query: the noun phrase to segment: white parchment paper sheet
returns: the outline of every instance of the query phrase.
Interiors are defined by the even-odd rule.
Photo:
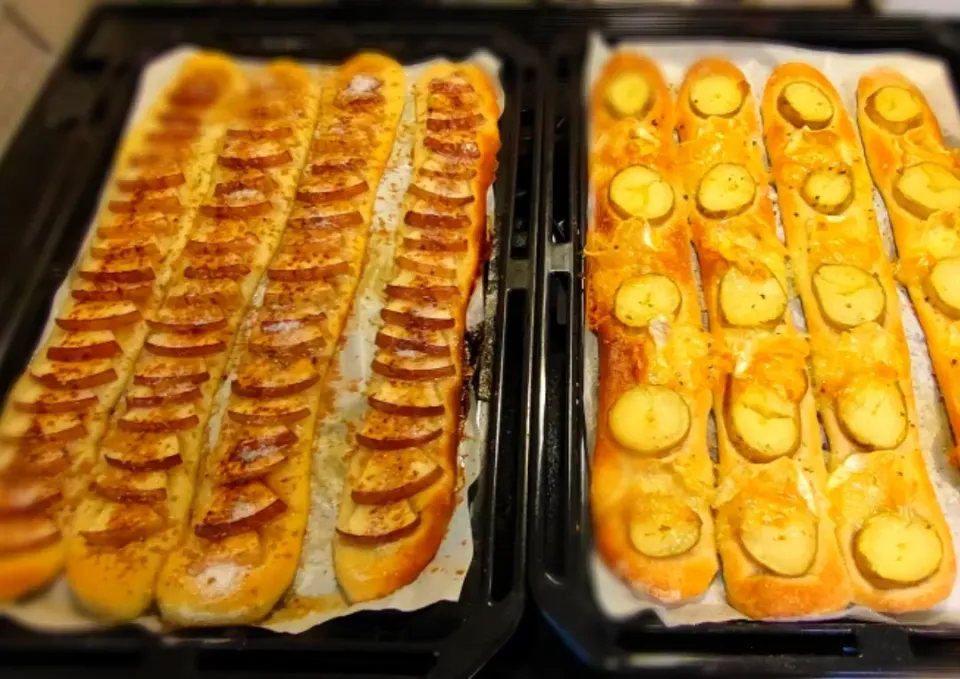
[[[932,58],[899,52],[848,53],[805,49],[778,44],[716,41],[622,42],[615,49],[643,53],[657,62],[675,96],[689,67],[706,56],[724,57],[740,68],[751,85],[754,105],[758,107],[768,77],[777,65],[792,61],[805,62],[821,70],[838,90],[848,114],[856,121],[856,86],[861,75],[876,67],[891,67],[904,73],[921,89],[939,120],[948,145],[957,146],[960,139],[960,116],[947,65]],[[950,527],[955,549],[960,549],[960,475],[948,463],[946,453],[952,440],[920,325],[904,289],[898,286],[901,312],[911,358],[914,389],[919,417],[921,447],[938,498]],[[700,600],[670,608],[634,592],[616,577],[594,552],[589,563],[596,598],[602,610],[613,619],[624,619],[646,610],[654,610],[668,626],[741,619],[745,617],[727,604],[720,575]],[[955,586],[951,596],[928,611],[887,617],[864,607],[851,607],[840,617],[892,621],[907,624],[960,624],[960,587]],[[584,401],[588,454],[592,454],[595,430],[598,351],[596,337],[586,328],[584,347]],[[584,97],[587,101],[594,84],[613,51],[599,36],[592,36],[584,73]],[[878,219],[888,253],[895,252],[889,218],[877,191],[873,191]]]
[[[406,67],[406,101],[392,152],[377,193],[365,267],[329,385],[336,395],[334,412],[318,423],[311,482],[311,511],[298,573],[291,591],[269,618],[258,626],[276,631],[292,633],[303,631],[323,622],[361,610],[415,610],[440,601],[458,599],[474,553],[466,490],[479,477],[486,448],[488,405],[471,395],[459,452],[461,468],[457,507],[437,556],[416,581],[383,599],[350,607],[338,591],[332,563],[332,538],[342,485],[347,466],[342,456],[347,453],[346,431],[357,427],[366,409],[365,388],[370,377],[384,286],[391,276],[396,227],[401,218],[400,205],[412,176],[412,153],[415,130],[414,83],[438,59]],[[75,602],[62,576],[47,590],[26,600],[3,606],[0,611],[20,623],[42,631],[80,631],[105,626],[82,612]],[[198,48],[184,45],[159,56],[144,68],[124,130],[124,136],[138,123],[152,103]],[[472,330],[484,324],[485,308],[497,308],[484,303],[486,285],[480,280],[468,304],[467,327]],[[499,82],[500,61],[488,51],[477,51],[467,61],[482,67],[497,87],[501,113],[505,96]],[[207,438],[215,440],[229,393],[227,380],[217,396]],[[69,293],[68,277],[56,292],[46,326],[36,347],[41,347],[54,325],[55,311]],[[134,622],[155,632],[164,629],[159,617],[151,612]],[[487,196],[487,218],[489,237],[494,238],[494,194],[491,186]],[[81,252],[85,251],[95,232],[95,219],[91,219]],[[237,59],[244,68],[258,69],[267,61]],[[237,356],[235,351],[226,380],[232,379]],[[103,206],[109,189],[104,185],[98,205]],[[254,295],[255,304],[263,298],[263,283]]]

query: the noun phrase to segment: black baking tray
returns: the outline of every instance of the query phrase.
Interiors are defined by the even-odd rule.
[[[899,49],[935,55],[949,63],[955,89],[960,81],[960,43],[956,26],[851,14],[741,11],[621,10],[583,12],[549,56],[544,151],[544,239],[538,246],[539,283],[536,298],[538,330],[542,337],[536,358],[535,448],[532,455],[529,572],[532,598],[577,657],[594,669],[616,672],[647,670],[658,676],[698,674],[713,676],[914,675],[938,671],[960,672],[960,630],[839,621],[784,623],[738,622],[667,628],[650,612],[619,623],[605,618],[594,601],[588,563],[593,548],[589,496],[589,470],[584,433],[582,347],[584,335],[583,245],[585,240],[587,197],[585,114],[582,103],[582,78],[587,32],[597,30],[612,44],[623,40],[709,38],[768,41],[855,51]]]
[[[303,60],[336,62],[362,49],[380,50],[407,64],[438,56],[462,58],[483,47],[502,59],[501,79],[506,95],[500,126],[502,146],[495,189],[497,234],[486,271],[488,301],[496,310],[486,329],[494,341],[481,343],[475,379],[476,392],[489,406],[488,441],[484,469],[469,494],[475,554],[458,602],[443,602],[415,612],[365,612],[337,619],[299,635],[283,635],[252,628],[188,630],[157,637],[131,626],[80,634],[40,634],[0,619],[0,677],[196,677],[231,676],[470,677],[512,635],[524,609],[529,405],[533,331],[531,243],[539,241],[542,76],[540,56],[514,32],[491,23],[445,21],[439,11],[372,11],[368,6],[317,9],[289,8],[118,7],[103,7],[92,13],[43,91],[0,164],[0,393],[4,392],[27,361],[47,315],[50,300],[73,261],[92,214],[144,64],[167,49],[186,44],[219,49],[235,55],[256,57],[289,56]]]

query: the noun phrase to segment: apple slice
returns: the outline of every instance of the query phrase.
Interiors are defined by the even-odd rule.
[[[265,195],[276,188],[276,183],[272,178],[262,171],[253,170],[229,181],[217,183],[214,189],[214,196],[218,198],[225,197],[237,197],[243,202],[257,202],[264,199]],[[257,200],[243,200],[243,195]]]
[[[91,256],[97,259],[106,260],[133,259],[150,260],[156,261],[163,257],[157,237],[151,234],[136,234],[129,237],[109,238],[101,238],[94,242],[90,250]]]
[[[217,160],[218,164],[222,167],[233,170],[264,169],[283,166],[293,162],[293,156],[289,149],[285,148],[282,140],[252,140],[235,137],[228,137]]]
[[[184,280],[171,288],[164,303],[166,307],[175,308],[212,306],[225,307],[235,306],[240,297],[240,287],[236,281],[228,280]]]
[[[414,250],[410,251],[401,251],[395,259],[398,268],[416,273],[453,280],[457,279],[458,269],[458,256],[454,254],[441,253],[427,251]]]
[[[152,408],[167,405],[173,405],[192,402],[201,399],[202,395],[200,388],[195,384],[187,382],[153,385],[148,386],[134,384],[127,391],[126,401],[128,409],[143,408]]]
[[[344,235],[341,231],[329,230],[297,230],[284,234],[284,239],[280,252],[299,252],[311,254],[325,254],[329,256],[342,249],[345,243]]]
[[[161,192],[139,192],[134,194],[127,200],[109,200],[108,209],[115,214],[129,215],[156,212],[167,215],[176,215],[183,209],[175,189],[168,189]]]
[[[167,145],[175,148],[191,144],[199,135],[199,131],[196,126],[188,125],[172,125],[158,128],[147,132],[146,137],[146,141],[151,143]]]
[[[137,433],[113,431],[104,438],[101,445],[101,451],[104,461],[113,466],[130,472],[162,471],[176,466],[182,463],[178,437],[174,434]]]
[[[411,227],[429,230],[441,229],[446,230],[459,230],[469,228],[472,223],[470,217],[462,212],[462,208],[455,208],[441,204],[434,204],[424,200],[414,198],[409,204],[410,208],[404,215],[404,224]]]
[[[428,114],[432,114],[438,112],[442,113],[461,112],[474,109],[480,104],[479,96],[475,93],[469,92],[461,94],[453,94],[431,93],[428,97]]]
[[[211,378],[203,359],[170,360],[169,358],[143,355],[137,365],[133,381],[135,385],[153,386],[179,384],[202,384]]]
[[[30,445],[23,446],[16,450],[14,462],[9,469],[14,475],[25,477],[53,477],[66,470],[70,465],[70,458],[63,444],[59,443],[54,444]]]
[[[467,239],[455,234],[447,234],[443,232],[431,232],[414,229],[408,229],[403,232],[403,246],[411,250],[418,250],[436,252],[447,252],[462,253],[468,251],[470,243]]]
[[[253,202],[240,204],[232,203],[213,205],[206,204],[201,206],[199,211],[202,215],[219,220],[229,219],[234,220],[248,220],[268,214],[272,211],[273,207],[272,202],[265,200],[261,200],[258,202]]]
[[[206,539],[218,539],[257,529],[267,522],[282,514],[286,509],[286,504],[267,486],[258,482],[251,482],[243,485],[218,487],[213,492],[209,508],[201,521],[194,528],[196,535]]]
[[[243,397],[264,399],[283,398],[297,394],[310,388],[319,381],[319,375],[310,359],[302,358],[287,366],[280,365],[271,360],[265,359],[248,362],[241,366],[232,385],[232,392]]]
[[[354,542],[373,545],[397,540],[411,534],[420,525],[420,515],[413,510],[409,500],[404,500],[384,505],[375,505],[371,504],[359,505],[345,501],[341,506],[337,521],[336,529],[339,535]]]
[[[147,319],[148,324],[154,331],[177,334],[203,334],[225,329],[227,325],[227,320],[220,308],[215,306],[195,306],[176,308],[164,307],[158,310],[152,317]]]
[[[320,131],[321,124],[319,124],[312,143],[312,151],[318,155],[343,155],[347,154],[360,155],[366,155],[375,142],[374,131],[367,126],[359,127],[351,127],[348,119],[339,118],[332,124]]]
[[[286,459],[288,449],[296,443],[298,439],[296,435],[286,427],[281,425],[255,430],[246,430],[241,433],[240,438],[236,443],[224,441],[224,446],[230,446],[225,452],[221,450],[218,456],[220,461],[217,467],[216,476],[219,482],[226,484],[250,481],[264,476],[274,469]]]
[[[395,351],[412,351],[434,356],[450,356],[450,349],[448,338],[444,332],[435,330],[411,329],[393,325],[385,325],[377,334],[375,342],[378,347]]]
[[[417,352],[403,351],[385,351],[381,350],[376,353],[372,366],[373,372],[392,379],[422,381],[431,381],[456,376],[456,367],[451,361],[450,356],[438,356],[424,355]]]
[[[268,277],[272,280],[285,281],[314,281],[349,274],[351,270],[351,265],[350,261],[342,259],[339,253],[317,253],[281,252],[274,257],[267,272]]]
[[[187,567],[187,572],[191,577],[206,579],[210,578],[210,569],[217,566],[226,565],[230,568],[255,568],[263,563],[264,558],[262,541],[256,532],[249,531],[214,541],[207,541],[203,546],[203,552],[196,557]]]
[[[475,159],[481,157],[480,149],[476,141],[476,135],[473,130],[467,131],[453,131],[437,136],[429,135],[424,138],[423,145],[428,150],[441,155],[456,158]]]
[[[85,332],[122,329],[134,324],[141,320],[142,316],[136,305],[129,300],[119,302],[94,302],[73,304],[69,311],[63,316],[56,319],[56,323],[60,328],[72,332]]]
[[[374,410],[368,410],[364,418],[363,425],[356,434],[357,443],[373,450],[394,450],[423,445],[441,437],[444,430],[444,417],[412,417],[389,414]]]
[[[440,306],[433,306],[406,300],[390,299],[382,309],[381,316],[385,322],[412,329],[435,330],[441,330],[455,327],[456,322],[450,309]]]
[[[122,355],[122,350],[111,331],[107,330],[99,331],[67,333],[61,338],[59,343],[48,347],[46,354],[49,360],[67,362],[82,362],[100,359],[106,359]]]
[[[186,358],[207,356],[217,354],[227,350],[226,340],[217,335],[188,335],[158,332],[154,332],[147,339],[144,346],[147,351],[157,356],[180,358]]]
[[[320,303],[329,300],[334,296],[335,290],[330,283],[323,281],[293,282],[268,280],[263,300],[263,304],[267,306],[296,307],[303,304]]]
[[[263,332],[274,333],[284,332],[304,326],[321,324],[326,320],[327,314],[321,306],[311,301],[304,301],[297,305],[271,305],[262,307],[257,315],[257,321]]]
[[[459,298],[459,288],[446,279],[403,269],[386,286],[385,291],[388,298],[422,302],[427,304],[453,300]]]
[[[252,231],[247,223],[234,219],[219,219],[207,228],[200,228],[186,244],[185,251],[190,255],[206,255],[210,256],[231,253],[238,255],[243,255],[255,249],[260,242],[259,237]]]
[[[200,419],[191,403],[167,405],[158,408],[129,410],[118,420],[117,425],[120,430],[126,432],[151,433],[169,433],[179,431],[185,431],[199,426]]]
[[[777,108],[782,117],[793,126],[797,128],[807,127],[814,130],[825,129],[833,118],[834,108],[829,97],[817,86],[807,81],[795,81],[787,84],[781,91],[777,99]]]
[[[359,504],[369,504],[382,505],[400,501],[411,497],[433,484],[443,473],[442,468],[427,455],[415,448],[395,451],[378,451],[371,455],[359,478],[351,486],[352,499]]]
[[[161,190],[177,187],[187,183],[184,175],[181,171],[177,170],[168,173],[158,174],[143,172],[139,176],[133,177],[121,177],[116,180],[116,186],[120,191],[129,193],[157,190]]]
[[[57,542],[61,537],[60,532],[53,520],[43,515],[18,516],[0,520],[0,555],[6,556],[13,555],[27,551],[37,550]]]
[[[331,204],[312,205],[303,210],[304,204],[299,204],[293,209],[296,216],[288,220],[288,229],[308,231],[340,230],[364,224],[364,219],[361,213],[348,203],[329,203]]]
[[[124,470],[105,464],[97,473],[90,484],[90,490],[97,495],[109,501],[121,503],[134,503],[151,504],[163,502],[167,499],[167,473],[161,470],[136,472]]]
[[[371,407],[383,413],[405,416],[430,417],[443,415],[445,411],[444,400],[436,384],[429,382],[417,382],[386,380],[377,380],[371,385],[368,397],[368,401]]]
[[[117,373],[110,360],[102,360],[73,364],[44,360],[42,359],[31,364],[30,375],[41,384],[51,389],[90,389],[114,382],[117,378]]]
[[[245,140],[253,142],[258,142],[268,140],[279,141],[287,139],[293,135],[292,129],[288,126],[281,126],[279,127],[267,127],[255,129],[228,129],[226,134],[228,138]]]
[[[451,207],[462,207],[473,203],[475,199],[469,182],[462,180],[421,177],[415,177],[413,182],[408,187],[409,194],[430,203],[439,204]]]
[[[428,86],[430,94],[456,95],[461,95],[474,92],[472,84],[459,72],[455,72],[444,78],[432,78]]]
[[[875,124],[891,133],[901,135],[923,123],[924,111],[920,100],[908,89],[897,86],[885,86],[870,94],[865,103],[864,109],[868,116]]]
[[[104,239],[119,238],[134,238],[144,236],[166,237],[172,235],[176,228],[175,220],[169,219],[161,213],[141,215],[111,215],[106,222],[98,226],[97,236]]]
[[[142,303],[149,299],[153,291],[153,281],[134,283],[100,283],[77,278],[73,283],[71,294],[73,298],[79,302],[114,302],[127,300],[137,303]]]
[[[352,76],[349,82],[341,86],[337,93],[337,106],[345,105],[349,106],[359,103],[368,104],[381,103],[385,100],[379,91],[384,83],[375,76],[361,73]]]
[[[298,201],[313,205],[334,202],[348,201],[369,191],[369,185],[362,175],[357,175],[350,173],[328,173],[320,175],[313,175],[301,184],[297,191],[296,197]]]
[[[52,414],[82,412],[96,406],[99,401],[95,392],[87,390],[58,390],[50,391],[41,385],[31,382],[24,382],[15,387],[13,397],[14,407],[21,412],[40,414]]]
[[[17,412],[6,419],[0,432],[0,438],[9,441],[22,441],[40,444],[51,443],[62,443],[82,439],[87,433],[82,414],[72,412],[51,414],[32,414]]]
[[[643,119],[651,108],[655,100],[653,91],[647,79],[641,73],[626,71],[616,77],[607,87],[605,97],[607,108],[616,118],[624,118],[631,117],[639,119]]]
[[[282,399],[272,400],[267,402],[257,399],[231,398],[227,411],[230,419],[241,424],[253,426],[265,426],[281,424],[292,424],[308,416],[312,410],[302,394]]]
[[[55,481],[39,478],[8,478],[0,480],[0,515],[7,516],[11,515],[43,511],[52,505],[62,497],[60,487]]]
[[[89,512],[79,512],[76,521],[77,532],[91,545],[102,547],[120,548],[129,543],[145,539],[165,528],[166,521],[160,514],[148,505],[107,502]]]
[[[427,130],[431,132],[459,131],[470,130],[480,126],[484,123],[485,119],[481,113],[473,112],[462,113],[460,112],[453,112],[447,113],[438,111],[429,113],[427,120]]]
[[[365,169],[367,165],[367,161],[363,158],[356,155],[347,153],[348,154],[329,154],[320,158],[310,166],[310,173],[314,175],[321,175],[336,172],[358,172]]]
[[[472,179],[476,176],[477,171],[473,161],[458,160],[452,161],[448,159],[444,159],[431,156],[424,160],[418,169],[417,174],[423,177],[453,180],[468,180]]]
[[[301,325],[291,321],[291,327],[285,329],[265,331],[262,327],[255,328],[250,337],[248,346],[251,353],[265,356],[289,358],[299,356],[308,357],[325,344],[323,328],[313,325]]]
[[[189,264],[185,267],[183,275],[186,279],[209,280],[238,280],[250,273],[250,268],[241,256],[232,252],[211,255],[190,255]]]

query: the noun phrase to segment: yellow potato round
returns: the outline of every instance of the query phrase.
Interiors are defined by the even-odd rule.
[[[731,163],[719,163],[709,169],[702,178],[699,185],[696,198],[699,211],[709,218],[721,219],[739,215],[748,209],[753,203],[757,187],[753,178],[744,166]]]
[[[787,301],[786,293],[778,280],[768,271],[766,276],[754,274],[748,275],[735,266],[727,270],[721,280],[719,288],[719,304],[722,315],[728,325],[740,327],[753,327],[769,325],[778,322],[786,311]]]
[[[779,95],[777,103],[778,110],[783,117],[795,127],[800,128],[805,126],[814,130],[824,129],[830,122],[834,113],[834,107],[828,96],[818,87],[811,83],[803,81],[796,81],[785,86]]]
[[[918,516],[901,513],[885,512],[873,516],[865,522],[855,538],[854,555],[858,569],[877,586],[892,588],[901,587],[919,583],[934,574],[939,567],[943,556],[943,544],[937,531],[928,521]]]
[[[811,279],[813,291],[823,315],[828,323],[839,329],[849,329],[868,322],[882,322],[886,299],[884,291],[876,277],[856,266],[841,264],[825,264],[818,268]]]
[[[655,318],[673,318],[679,309],[682,301],[681,292],[675,283],[662,274],[644,274],[624,281],[617,290],[614,302],[614,314],[619,321],[630,327],[639,328],[646,327]]]
[[[843,213],[852,203],[854,196],[854,188],[850,170],[845,166],[839,166],[834,168],[817,170],[809,173],[803,185],[801,192],[804,199],[812,208],[824,214],[835,215]]]
[[[691,550],[698,543],[701,533],[702,520],[696,512],[678,497],[661,494],[641,494],[632,507],[629,517],[629,535],[634,548],[641,553],[652,558],[664,558],[681,555]]]
[[[739,534],[740,542],[749,556],[767,570],[784,577],[798,577],[809,571],[815,561],[818,549],[818,531],[817,518],[804,507],[796,504],[779,503],[758,499],[751,499],[746,502],[740,513]]]
[[[773,388],[757,384],[750,384],[744,387],[732,389],[727,409],[727,419],[729,434],[739,451],[752,461],[762,463],[796,452],[801,439],[799,410],[795,404],[785,399]]]
[[[868,116],[874,123],[892,133],[897,134],[902,134],[919,125],[923,118],[923,111],[920,103],[910,90],[896,86],[887,86],[879,89],[868,97],[865,105],[865,109]]]
[[[899,385],[895,382],[872,375],[861,375],[852,379],[838,394],[836,401],[839,424],[849,438],[864,448],[870,450],[880,450],[895,449],[905,438],[908,426],[905,401]]]
[[[672,187],[658,171],[646,166],[636,165],[625,168],[617,173],[611,181],[609,189],[610,203],[619,216],[625,219],[634,218],[642,218],[655,225],[661,224],[669,218],[674,206],[674,193]]]
[[[960,206],[960,178],[950,169],[937,163],[923,162],[905,169],[894,185],[894,195],[897,202],[905,209],[921,219],[925,219],[937,212],[957,210]]]
[[[960,320],[960,257],[949,257],[940,260],[935,264],[925,282],[925,290],[930,301],[935,306],[948,317],[955,320]]]
[[[654,99],[649,83],[643,75],[636,73],[624,73],[615,79],[608,87],[606,93],[607,104],[612,114],[618,117],[631,117],[642,118],[652,106]]]
[[[740,82],[726,75],[720,74],[712,74],[699,79],[691,85],[689,97],[691,106],[695,113],[702,117],[716,116],[721,117],[732,117],[739,111],[745,99],[746,89]]]
[[[666,453],[682,443],[690,429],[691,417],[688,405],[681,395],[668,387],[656,385],[642,385],[633,388],[621,395],[610,410],[608,420],[611,433],[618,443],[628,449],[641,454],[654,455]]]

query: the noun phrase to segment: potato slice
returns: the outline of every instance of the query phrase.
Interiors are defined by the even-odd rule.
[[[728,425],[731,436],[740,451],[753,462],[763,463],[793,453],[800,444],[800,415],[797,405],[785,399],[773,388],[758,384],[749,384],[743,388],[733,390],[727,412]]]
[[[928,521],[919,516],[888,512],[883,512],[873,516],[866,521],[856,536],[854,544],[854,556],[858,569],[878,586],[891,588],[907,586],[921,582],[935,573],[939,567],[943,556],[943,544],[937,531]]]
[[[682,298],[680,290],[675,283],[662,274],[644,274],[624,281],[619,287],[615,295],[614,310],[616,318],[629,327],[640,328],[646,327],[655,318],[664,317],[672,319],[680,308]]]
[[[930,162],[924,162],[905,169],[894,185],[894,198],[905,209],[922,220],[940,211],[952,211],[960,208],[960,178],[952,171],[941,164]]]
[[[606,103],[611,113],[617,117],[631,117],[642,118],[650,109],[654,101],[653,93],[649,83],[645,77],[638,73],[624,73],[613,80],[606,89]]]
[[[805,81],[796,81],[785,86],[778,97],[777,106],[779,113],[791,124],[796,128],[807,127],[814,130],[824,129],[830,122],[834,113],[834,107],[828,96],[820,88],[813,84]]]
[[[674,206],[674,193],[672,187],[658,171],[647,166],[635,165],[620,170],[612,179],[609,188],[609,199],[613,208],[621,218],[627,219],[635,217],[645,219],[654,225],[662,224],[670,217]]]
[[[872,375],[859,375],[854,378],[841,390],[836,399],[839,424],[849,438],[868,450],[893,449],[900,445],[907,433],[907,424],[906,406],[902,392],[898,384]]]
[[[754,179],[743,165],[731,163],[718,163],[709,169],[702,178],[699,185],[696,198],[699,211],[708,218],[721,219],[732,217],[740,214],[747,210],[753,203],[757,188]]]
[[[868,322],[881,322],[885,309],[885,293],[877,278],[859,267],[843,264],[825,264],[818,267],[812,278],[812,287],[822,313],[828,323],[842,330],[849,329]]]
[[[740,327],[750,327],[763,326],[776,323],[783,317],[787,307],[787,296],[781,284],[769,270],[756,274],[748,274],[733,265],[724,275],[719,285],[719,303],[721,314],[728,325]]]
[[[702,519],[691,507],[677,497],[663,494],[641,494],[631,507],[628,519],[630,540],[635,549],[646,556],[653,558],[664,558],[681,555],[693,549],[701,537]]]
[[[753,499],[746,502],[741,511],[739,519],[739,539],[747,554],[761,565],[775,574],[787,577],[798,577],[809,571],[815,561],[818,549],[818,531],[817,518],[805,508],[796,504],[780,503]]]
[[[960,319],[960,257],[950,257],[938,261],[934,266],[924,284],[925,290],[930,301],[943,313],[950,318],[956,320]]]
[[[691,85],[689,98],[691,106],[695,113],[702,117],[716,116],[721,117],[733,117],[741,108],[745,98],[746,90],[745,84],[723,74],[712,74],[699,79]]]
[[[865,110],[869,118],[880,127],[894,134],[902,134],[920,125],[923,119],[923,112],[920,103],[910,90],[896,86],[887,86],[879,89],[868,97],[865,106]]]
[[[803,185],[801,192],[804,199],[812,208],[824,214],[835,215],[843,213],[852,203],[854,196],[854,189],[850,171],[845,165],[831,168],[815,170],[809,173]]]
[[[681,444],[690,429],[691,417],[688,405],[680,394],[668,387],[656,385],[639,385],[622,394],[610,410],[608,422],[611,433],[618,443],[631,450],[642,454],[653,455],[665,453]]]

